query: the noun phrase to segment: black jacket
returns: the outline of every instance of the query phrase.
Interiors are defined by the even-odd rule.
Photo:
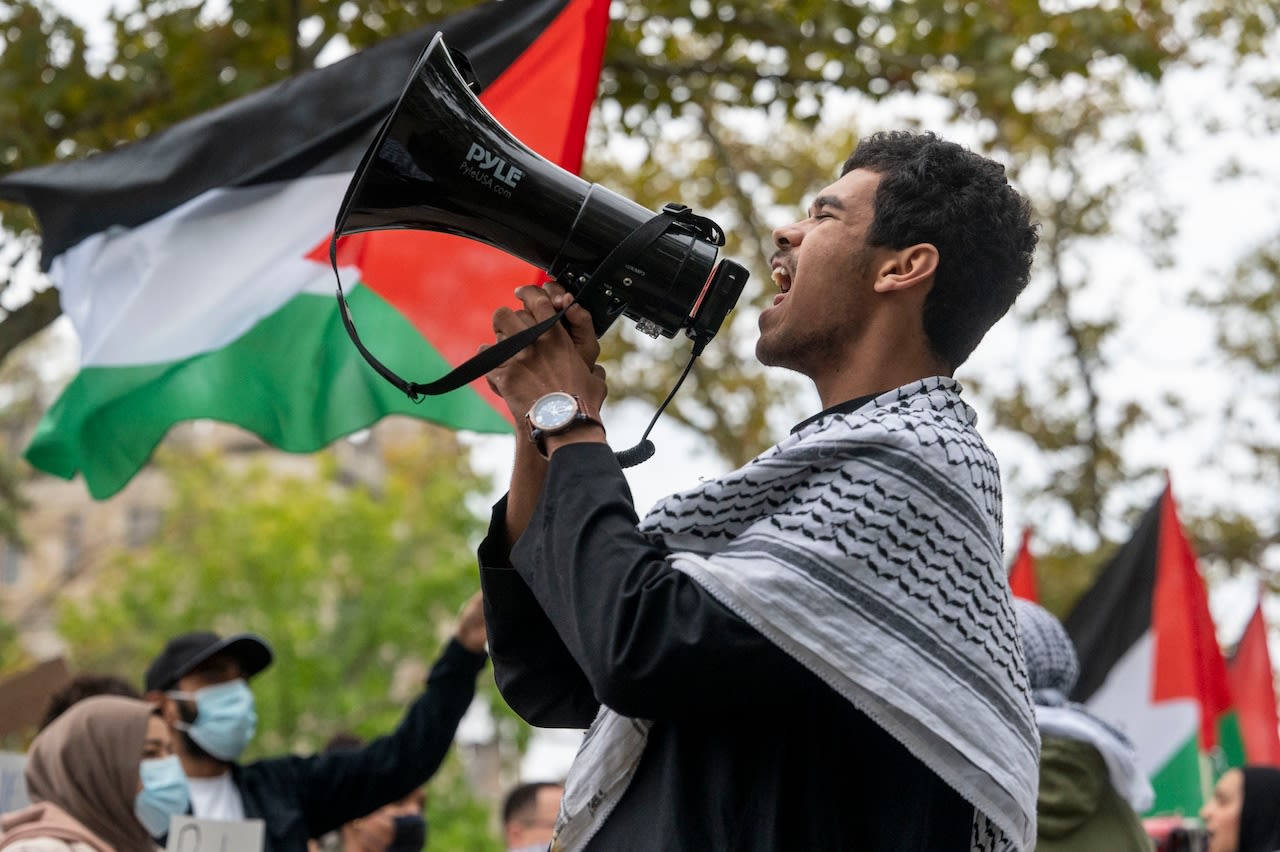
[[[654,721],[640,765],[625,794],[588,847],[592,850],[812,850],[884,850],[888,852],[947,852],[968,849],[974,809],[870,719],[664,560],[667,554],[640,533],[627,484],[607,445],[564,446],[555,453],[535,514],[508,561],[503,551],[505,500],[495,508],[489,535],[479,550],[489,640],[498,686],[513,709],[532,724],[551,727],[587,727],[602,702],[621,714]]]
[[[308,756],[291,755],[271,758],[232,767],[233,778],[242,796],[246,818],[265,820],[265,852],[307,852],[307,841],[406,796],[433,776],[448,752],[457,726],[474,696],[477,673],[482,669],[487,655],[472,653],[452,638],[427,676],[426,690],[413,702],[394,733],[376,739],[360,750]]]

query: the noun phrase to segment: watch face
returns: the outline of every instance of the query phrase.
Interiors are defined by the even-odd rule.
[[[529,414],[529,418],[535,427],[544,431],[553,431],[563,428],[573,421],[578,410],[577,401],[569,394],[562,392],[555,392],[542,397],[535,402]]]

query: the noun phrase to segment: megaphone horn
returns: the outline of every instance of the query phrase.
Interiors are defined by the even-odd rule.
[[[622,314],[634,320],[641,331],[670,338],[683,329],[694,342],[695,355],[714,337],[745,285],[747,270],[732,261],[715,262],[724,234],[716,224],[675,203],[656,213],[599,185],[591,184],[537,154],[505,130],[473,94],[439,33],[419,57],[397,105],[366,152],[341,204],[329,250],[335,270],[337,238],[370,230],[415,229],[456,234],[497,247],[546,271],[590,311],[598,337]],[[344,320],[359,350],[381,374],[412,397],[447,392],[484,374],[555,323],[548,321],[524,334],[506,339],[428,385],[406,382],[375,359],[358,338],[338,282]]]

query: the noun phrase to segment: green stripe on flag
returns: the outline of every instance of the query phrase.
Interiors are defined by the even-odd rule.
[[[1219,748],[1213,754],[1205,755],[1200,749],[1198,736],[1191,736],[1171,759],[1150,779],[1155,792],[1155,802],[1149,813],[1154,815],[1175,814],[1194,816],[1198,814],[1218,779],[1228,769],[1245,765],[1244,754],[1237,713],[1233,710],[1221,715],[1217,724]]]
[[[117,492],[144,465],[171,425],[186,419],[213,419],[235,424],[290,452],[312,452],[391,413],[413,416],[453,428],[487,432],[511,431],[510,424],[470,386],[416,405],[380,377],[363,360],[347,336],[334,298],[306,293],[291,300],[225,348],[174,362],[120,367],[84,367],[39,424],[25,456],[33,465],[69,479],[81,471],[91,494],[100,500]],[[365,286],[352,291],[349,300],[364,340],[388,366],[408,376],[434,378],[450,367],[400,313]]]
[[[1218,721],[1218,740],[1221,750],[1220,760],[1222,765],[1215,766],[1215,778],[1230,768],[1243,766],[1246,762],[1242,733],[1237,709],[1231,709],[1222,715]]]
[[[1190,816],[1197,814],[1203,802],[1202,773],[1198,737],[1193,733],[1170,760],[1153,775],[1151,782],[1156,796],[1150,814],[1180,814]]]

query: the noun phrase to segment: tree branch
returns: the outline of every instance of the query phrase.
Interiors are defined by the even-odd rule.
[[[35,294],[31,300],[12,311],[0,324],[0,364],[4,361],[12,351],[49,325],[61,314],[60,298],[56,288],[50,287]]]

